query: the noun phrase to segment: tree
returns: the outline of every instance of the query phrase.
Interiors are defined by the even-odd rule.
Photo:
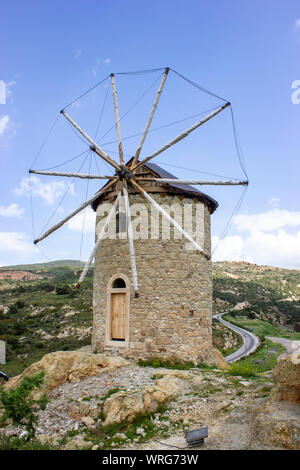
[[[46,407],[48,400],[45,394],[42,395],[40,399],[36,400],[32,398],[31,394],[34,388],[40,388],[43,383],[45,372],[43,371],[31,376],[25,376],[19,386],[13,389],[6,391],[2,388],[0,388],[0,401],[4,410],[4,412],[0,419],[0,424],[2,425],[9,419],[11,419],[13,424],[19,426],[24,426],[28,434],[28,439],[34,437],[35,433],[34,425],[39,421],[36,414],[39,409],[44,410]]]

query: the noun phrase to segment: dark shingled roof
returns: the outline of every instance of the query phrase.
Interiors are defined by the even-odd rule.
[[[168,183],[169,186],[176,188],[182,191],[187,192],[195,193],[202,196],[210,201],[213,208],[212,213],[216,210],[218,206],[218,202],[209,196],[208,196],[194,187],[189,185],[177,184],[172,183],[172,184]],[[168,178],[177,179],[176,177],[158,165],[154,163],[146,163],[148,164],[144,165],[156,173],[162,178]]]
[[[195,197],[202,201],[206,202],[208,206],[211,214],[216,210],[218,206],[218,202],[209,196],[192,186],[188,185],[179,184],[171,183],[173,184],[167,183],[160,183],[175,189],[180,190],[181,193],[191,197]],[[158,165],[154,163],[145,163],[144,167],[149,169],[153,172],[159,177],[164,178],[177,179],[177,177],[162,168]],[[97,199],[92,203],[92,207],[95,211],[99,203],[102,198],[101,194],[98,199]],[[131,158],[127,163],[130,163]]]

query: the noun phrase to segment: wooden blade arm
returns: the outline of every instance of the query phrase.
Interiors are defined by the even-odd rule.
[[[80,286],[84,279],[92,262],[97,250],[101,243],[106,233],[106,231],[112,219],[115,214],[116,209],[119,202],[121,192],[119,192],[118,195],[110,212],[108,215],[104,225],[100,233],[96,242],[89,258],[82,272],[78,282],[75,286],[76,287],[80,287]]]
[[[135,170],[149,161],[158,155],[177,143],[181,140],[188,136],[189,134],[202,125],[211,119],[222,111],[227,107],[231,105],[230,104],[229,101],[223,105],[212,112],[204,118],[196,123],[196,124],[186,130],[170,141],[162,147],[146,158],[140,162],[138,163],[133,167],[131,167],[131,171]]]
[[[136,177],[136,181],[144,181],[164,183],[172,184],[193,185],[222,185],[220,186],[227,185],[233,186],[238,185],[246,186],[250,183],[247,181],[236,181],[232,180],[220,181],[215,181],[193,180],[188,180],[172,178],[161,178],[141,177]]]
[[[111,77],[111,83],[113,95],[114,107],[116,124],[116,128],[118,140],[119,149],[120,163],[121,166],[124,165],[123,151],[122,144],[122,140],[120,124],[119,109],[117,95],[114,75],[112,72]]]
[[[61,221],[56,224],[51,228],[45,232],[38,238],[34,240],[34,244],[36,244],[47,237],[52,233],[57,230],[61,227],[69,220],[76,215],[86,207],[92,203],[94,201],[104,192],[115,183],[118,179],[117,177],[115,180],[111,180],[106,186],[99,191],[91,198],[82,204],[81,205],[80,207],[75,210]]]
[[[115,168],[115,169],[120,170],[120,168],[118,164],[107,154],[106,153],[88,134],[84,131],[80,127],[63,109],[61,112],[70,123],[84,136],[92,145],[94,147],[97,149],[97,154],[102,157],[105,161]]]
[[[166,68],[161,82],[151,111],[143,133],[137,150],[131,165],[131,169],[135,166],[140,154],[143,145],[147,135],[149,129],[153,118],[160,99],[165,83],[170,69]]]
[[[33,170],[29,170],[29,173],[42,175],[53,176],[70,177],[86,179],[116,179],[117,177],[118,176],[99,175],[83,174],[73,173],[57,172],[45,171]]]
[[[179,225],[165,210],[161,208],[159,204],[142,188],[131,178],[129,181],[138,189],[141,193],[159,212],[178,230],[193,246],[193,247],[206,257],[208,260],[212,257],[211,256],[205,252],[201,246]]]
[[[138,278],[136,266],[135,252],[134,247],[133,238],[133,234],[131,216],[129,201],[127,189],[123,183],[123,192],[125,200],[125,204],[127,221],[127,229],[128,237],[130,252],[131,266],[135,295],[139,294],[138,293]]]

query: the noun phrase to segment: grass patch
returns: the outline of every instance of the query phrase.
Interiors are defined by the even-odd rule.
[[[236,362],[231,364],[228,370],[228,374],[235,376],[241,376],[247,378],[255,378],[257,374],[257,370],[254,365],[250,363]]]
[[[208,365],[203,363],[197,364],[191,361],[187,361],[185,362],[177,360],[163,360],[159,358],[154,358],[146,360],[139,359],[138,364],[141,367],[145,367],[162,368],[178,370],[188,370],[198,368],[196,369],[210,370],[215,369],[215,366]]]
[[[281,337],[291,339],[300,339],[300,333],[291,332],[284,328],[279,326],[275,326],[268,322],[263,320],[255,319],[251,319],[246,317],[244,318],[238,318],[228,315],[224,315],[224,319],[235,325],[243,328],[249,331],[251,329],[255,335],[260,336],[262,335],[265,336]]]
[[[37,439],[32,439],[28,441],[26,439],[22,439],[17,437],[8,437],[2,435],[0,438],[0,450],[58,450],[59,446],[49,443],[42,443]]]
[[[258,349],[253,353],[249,356],[241,359],[237,362],[231,364],[229,371],[233,368],[237,369],[240,365],[242,371],[243,366],[246,371],[248,366],[250,371],[255,369],[255,376],[257,376],[261,373],[272,370],[276,365],[278,356],[282,354],[286,349],[281,345],[273,342],[265,338],[261,338],[261,343]],[[240,375],[244,377],[248,377],[245,375],[236,373],[230,375]]]
[[[107,394],[106,394],[99,399],[103,401],[104,401],[110,397],[112,395],[119,392],[125,390],[117,387],[115,388],[114,388],[108,391]]]
[[[158,426],[154,421],[154,415],[160,414],[160,423],[169,420],[164,414],[167,410],[166,405],[160,405],[155,412],[148,414],[142,414],[136,417],[134,421],[130,423],[128,421],[107,426],[99,426],[94,430],[86,429],[84,431],[86,435],[85,440],[92,441],[93,445],[103,443],[103,449],[110,449],[113,447],[119,447],[127,441],[143,442],[147,441],[155,436],[167,437],[170,433],[169,423],[165,427],[164,425]],[[123,434],[127,437],[124,439],[120,438],[117,434]],[[143,428],[144,432],[143,434],[138,433],[139,428]],[[182,424],[177,423],[178,426]]]
[[[200,398],[207,398],[211,395],[216,393],[223,390],[222,389],[222,388],[217,387],[209,383],[207,385],[198,392],[193,393],[193,396],[196,396]]]

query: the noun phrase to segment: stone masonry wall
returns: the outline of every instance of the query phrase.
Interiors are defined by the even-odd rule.
[[[139,289],[139,297],[135,299],[132,281],[128,240],[118,240],[104,239],[95,257],[93,300],[94,319],[92,345],[94,350],[103,351],[105,347],[105,327],[107,296],[107,285],[111,276],[117,273],[123,273],[130,279],[131,285],[129,324],[129,343],[127,348],[117,347],[117,353],[137,359],[160,357],[165,359],[175,358],[185,361],[204,362],[208,363],[213,360],[212,349],[212,294],[211,263],[199,251],[186,249],[188,243],[185,238],[179,239],[174,238],[174,230],[171,226],[171,239],[161,239],[162,226],[160,222],[160,239],[134,239]],[[193,199],[180,196],[169,196],[157,193],[151,195],[160,205],[177,203],[181,205],[193,203]],[[210,213],[204,204],[203,216],[204,220],[204,250],[210,254]],[[141,195],[130,195],[130,205],[137,203],[147,205],[150,215],[151,207]],[[100,205],[97,214],[97,224],[99,221]]]

